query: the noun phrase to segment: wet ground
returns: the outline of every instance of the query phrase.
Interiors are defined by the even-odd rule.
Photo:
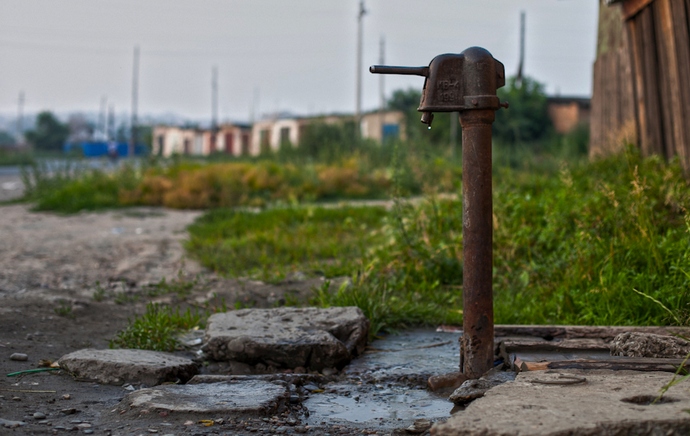
[[[323,422],[341,422],[350,425],[370,426],[389,430],[408,426],[418,419],[436,421],[448,418],[454,405],[448,399],[448,392],[433,393],[426,389],[427,379],[432,376],[457,371],[459,362],[459,334],[416,329],[386,336],[373,342],[363,356],[355,360],[343,370],[342,379],[327,385],[324,392],[311,396],[303,405],[311,412],[307,422],[315,426]]]

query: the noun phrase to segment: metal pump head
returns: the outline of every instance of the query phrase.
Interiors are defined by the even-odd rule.
[[[431,126],[433,118],[433,112],[460,112],[465,110],[484,109],[498,109],[501,105],[496,94],[496,90],[505,85],[505,74],[503,64],[493,58],[487,50],[477,47],[472,47],[459,54],[442,54],[433,58],[428,67],[409,67],[375,66],[370,67],[370,73],[416,75],[426,77],[419,106],[417,110],[422,113],[421,122]]]

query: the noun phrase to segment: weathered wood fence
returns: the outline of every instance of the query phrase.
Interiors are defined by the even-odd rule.
[[[638,145],[645,155],[659,154],[667,158],[679,157],[685,169],[690,171],[690,0],[624,0],[611,5],[617,0],[607,0],[600,4],[600,12],[597,57],[594,66],[590,155],[598,155],[613,152],[625,142],[632,142]]]

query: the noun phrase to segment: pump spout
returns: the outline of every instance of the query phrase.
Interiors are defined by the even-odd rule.
[[[427,124],[430,129],[431,127],[434,116],[432,112],[428,112],[426,111],[422,113],[421,121],[423,124]]]
[[[386,74],[409,75],[415,75],[424,77],[428,77],[429,71],[429,67],[425,66],[419,67],[393,66],[374,65],[369,68],[369,72],[376,74]]]

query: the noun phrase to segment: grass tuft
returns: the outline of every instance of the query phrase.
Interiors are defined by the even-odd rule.
[[[206,319],[206,314],[188,309],[184,312],[177,308],[150,303],[146,307],[146,312],[130,321],[126,329],[118,333],[114,339],[110,341],[110,348],[130,348],[160,351],[174,351],[180,346],[174,336],[180,332],[203,326],[202,320]]]

